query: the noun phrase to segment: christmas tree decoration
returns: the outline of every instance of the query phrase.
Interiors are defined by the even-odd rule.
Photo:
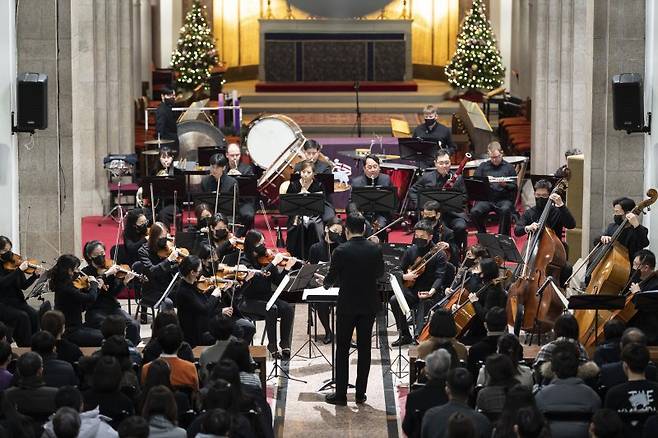
[[[218,56],[211,31],[207,23],[205,7],[201,5],[200,0],[194,0],[191,9],[186,15],[184,24],[180,31],[176,50],[172,53],[171,64],[177,75],[176,84],[178,89],[187,90],[194,90],[198,85],[207,83],[211,73],[212,68],[218,64]]]
[[[456,51],[449,63],[445,68],[445,73],[450,84],[456,88],[487,91],[501,86],[503,82],[505,69],[502,64],[502,60],[489,22],[486,17],[484,5],[482,0],[473,0],[473,5],[463,21],[458,35]]]

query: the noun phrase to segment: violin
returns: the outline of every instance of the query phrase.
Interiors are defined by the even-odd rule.
[[[72,283],[75,288],[79,290],[88,290],[90,286],[90,284],[89,277],[85,274],[81,272],[78,272],[76,276],[74,278]]]
[[[190,256],[189,250],[185,248],[177,248],[175,244],[170,240],[168,240],[166,247],[158,250],[157,255],[161,258],[168,258],[175,250],[178,251],[178,256],[176,262],[180,264],[184,258]]]
[[[11,259],[3,263],[3,268],[8,271],[13,271],[19,268],[19,267],[24,261],[28,261],[28,268],[24,271],[26,275],[30,275],[34,274],[36,270],[44,268],[40,265],[38,260],[29,258],[27,259],[22,258],[20,255],[13,253]]]
[[[282,266],[286,264],[292,257],[288,252],[278,252],[268,249],[266,255],[258,257],[258,263],[262,266],[266,266],[272,262],[277,254],[282,254],[283,258],[281,262],[278,266]]]
[[[113,275],[117,278],[123,280],[128,274],[132,274],[133,277],[142,281],[148,281],[148,279],[145,275],[132,271],[129,265],[125,264],[115,264],[113,260],[109,259],[106,259],[103,267],[99,269],[107,270],[113,267],[113,266],[117,266],[117,272]]]
[[[417,258],[415,262],[408,268],[407,273],[414,273],[418,276],[423,274],[427,265],[431,259],[435,257],[440,251],[444,251],[448,249],[450,244],[440,241],[433,245],[433,246],[427,253],[422,256]],[[412,280],[404,280],[404,286],[410,289],[414,285],[416,280],[414,279]]]
[[[236,283],[236,280],[227,279],[219,276],[209,278],[203,277],[196,281],[195,285],[199,291],[205,293],[212,292],[216,286],[223,290],[232,286]]]

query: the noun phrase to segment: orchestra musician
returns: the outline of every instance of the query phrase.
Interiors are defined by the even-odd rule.
[[[156,176],[174,176],[174,168],[173,163],[175,159],[176,152],[170,147],[165,146],[160,148],[159,158],[156,167],[154,174]]]
[[[253,165],[241,162],[241,154],[240,145],[231,142],[227,147],[226,158],[227,156],[228,164],[226,171],[229,176],[255,176],[256,174],[255,169]],[[244,225],[244,229],[239,230],[238,236],[242,236],[247,230],[252,228],[256,210],[256,199],[249,199],[245,198],[238,204],[239,214]]]
[[[126,215],[123,230],[123,243],[125,251],[126,262],[132,266],[139,258],[138,253],[139,249],[146,243],[149,229],[148,225],[149,222],[142,208],[136,208],[131,210]]]
[[[534,186],[535,206],[529,208],[521,215],[514,228],[514,234],[517,236],[537,232],[539,220],[546,205],[549,200],[553,201],[555,207],[550,210],[546,223],[547,226],[552,229],[564,245],[566,250],[566,244],[563,239],[564,233],[564,229],[572,229],[576,227],[576,221],[558,193],[551,194],[552,188],[552,184],[547,180],[538,180]],[[560,284],[564,284],[571,274],[572,270],[571,265],[566,265],[562,270],[560,274]]]
[[[378,157],[374,155],[366,155],[364,162],[364,174],[353,178],[351,184],[353,188],[360,187],[393,187],[391,180],[389,175],[381,173],[380,165],[380,161]],[[366,212],[362,213],[373,229],[380,229],[386,226],[389,222],[391,217],[390,212],[384,211],[379,212]],[[347,209],[351,212],[358,212],[356,204],[350,202]]]
[[[450,245],[450,262],[455,266],[459,265],[459,254],[457,244],[455,240],[454,233],[449,227],[445,225],[441,219],[440,204],[436,201],[431,200],[426,202],[423,206],[421,213],[421,218],[431,224],[433,230],[432,237],[432,243],[445,242]]]
[[[435,106],[430,104],[423,109],[424,123],[419,125],[413,130],[412,137],[427,140],[436,141],[439,149],[446,149],[451,156],[458,149],[452,139],[450,129],[440,123],[437,118],[437,110]]]
[[[325,195],[324,210],[322,217],[314,216],[290,216],[288,220],[287,231],[287,249],[292,255],[304,258],[312,244],[321,240],[323,229],[323,223],[335,216],[335,212],[331,204],[327,201]],[[314,178],[315,175],[313,162],[307,160],[300,163],[300,178],[289,183],[286,190],[286,194],[311,193],[325,193],[323,185]],[[303,238],[300,233],[304,233]],[[303,241],[304,247],[301,246]]]
[[[258,258],[267,256],[268,252],[263,234],[256,230],[249,230],[245,236],[244,249],[240,263],[251,269],[262,269],[263,274],[249,274],[241,290],[243,298],[238,307],[244,316],[254,315],[265,319],[266,330],[268,339],[268,350],[274,358],[281,358],[288,359],[290,355],[290,346],[294,308],[281,298],[276,299],[270,310],[266,310],[266,305],[272,294],[273,286],[278,284],[297,262],[296,258],[290,257],[282,269],[278,266],[284,261],[284,257],[280,252],[274,255],[272,260],[262,268]],[[280,316],[281,320],[281,337],[279,343],[281,350],[280,353],[277,346],[277,320]]]
[[[155,304],[162,296],[166,290],[178,269],[177,259],[179,254],[176,248],[166,257],[163,252],[167,247],[169,238],[164,224],[157,222],[151,226],[148,241],[142,245],[138,252],[139,260],[142,265],[143,272],[149,280],[143,284],[141,301],[142,305],[142,323],[146,323],[145,316],[145,304]],[[173,308],[173,294],[164,301],[165,307]]]
[[[640,224],[639,217],[632,212],[636,205],[635,201],[627,197],[622,197],[612,201],[613,209],[613,223],[610,223],[601,237],[593,242],[596,244],[599,240],[602,244],[606,244],[610,242],[618,227],[623,222],[624,218],[628,219],[629,225],[622,231],[617,240],[623,247],[627,248],[629,255],[636,254],[642,249],[649,245],[648,234],[648,229]]]
[[[316,264],[322,262],[331,262],[333,252],[340,244],[344,243],[344,233],[342,221],[337,217],[333,217],[326,223],[324,233],[324,238],[310,247],[308,261],[312,264]],[[329,318],[330,311],[330,307],[328,303],[315,303],[313,305],[317,312],[320,321],[325,331],[325,336],[323,340],[323,344],[330,344],[333,339]]]
[[[490,186],[493,198],[489,201],[476,201],[470,212],[471,217],[479,232],[486,233],[485,221],[488,213],[495,210],[499,217],[499,234],[510,235],[511,217],[515,208],[514,203],[516,198],[517,186],[517,176],[514,167],[509,163],[504,160],[502,148],[500,144],[494,141],[488,145],[488,150],[489,160],[480,164],[476,170],[474,176],[479,177],[488,177],[490,181]]]
[[[0,236],[0,321],[13,328],[13,337],[19,347],[30,346],[32,334],[39,330],[38,312],[26,302],[23,291],[31,286],[42,272],[42,268],[37,269],[31,274],[26,274],[30,265],[27,260],[23,260],[19,265],[10,269],[10,265],[15,254],[12,252],[13,244],[6,236]]]
[[[93,304],[98,299],[99,289],[98,280],[93,276],[86,276],[79,271],[80,261],[75,255],[64,254],[60,256],[49,272],[50,289],[54,292],[55,310],[61,311],[64,315],[66,328],[63,337],[80,347],[99,347],[104,339],[100,330],[91,327],[83,323],[82,314],[86,307]],[[79,284],[73,280],[79,280]]]
[[[446,149],[439,149],[436,155],[434,163],[435,167],[434,171],[425,171],[418,181],[412,185],[409,191],[409,196],[414,205],[419,209],[419,192],[423,189],[442,189],[451,178],[455,175],[450,169],[451,164],[450,157],[450,152]],[[454,232],[455,236],[455,241],[462,247],[466,248],[467,234],[467,221],[466,214],[449,211],[442,215],[442,222]],[[450,190],[466,194],[466,191],[462,176],[459,174]]]
[[[85,319],[88,326],[100,330],[103,321],[110,315],[118,315],[124,318],[126,322],[126,336],[134,345],[138,345],[141,339],[140,334],[140,324],[122,309],[117,296],[134,277],[134,273],[127,273],[123,279],[117,279],[118,265],[114,264],[107,269],[106,251],[105,245],[97,240],[91,240],[84,245],[83,256],[88,265],[81,270],[85,275],[96,277],[101,285],[98,298],[91,304],[87,308]]]
[[[634,273],[632,277],[629,292],[634,294],[641,292],[658,290],[658,275],[655,270],[656,260],[655,254],[646,248],[637,252],[633,259],[633,265]],[[636,306],[637,313],[632,317],[628,323],[628,327],[636,327],[642,330],[646,335],[648,345],[658,345],[658,316],[654,310]]]
[[[221,262],[232,266],[237,264],[238,250],[236,246],[236,239],[230,231],[229,228],[229,222],[224,215],[218,213],[210,219],[211,237],[218,260]]]
[[[161,95],[162,102],[161,102],[156,111],[156,131],[160,139],[174,140],[171,148],[176,151],[179,151],[179,146],[177,122],[177,118],[173,111],[176,97],[176,91],[167,88],[162,90]]]
[[[196,220],[196,225],[190,231],[195,231],[199,233],[204,234],[208,232],[209,227],[213,214],[210,206],[206,203],[201,203],[194,207],[194,213]]]
[[[155,169],[151,176],[162,177],[174,175],[174,168],[173,163],[177,152],[169,147],[161,147],[159,153],[159,158]],[[157,210],[157,219],[169,226],[174,222],[175,211],[173,204],[173,193],[170,197],[161,197],[155,200],[149,199],[151,203],[156,202],[154,210]],[[143,189],[141,186],[136,193],[137,205],[143,208]],[[149,218],[154,222],[155,218]],[[152,216],[148,211],[149,217]]]
[[[358,361],[356,383],[356,403],[361,404],[365,402],[368,377],[371,364],[371,335],[376,314],[381,310],[381,298],[377,288],[377,280],[384,274],[384,263],[381,248],[364,237],[366,222],[364,216],[351,214],[346,219],[346,236],[348,241],[336,248],[333,252],[329,271],[324,280],[324,287],[339,286],[336,322],[336,381],[335,392],[327,395],[324,400],[331,404],[346,405],[349,367],[349,352],[353,332],[356,328]]]
[[[402,277],[403,281],[414,281],[413,286],[403,289],[403,293],[410,308],[417,308],[415,331],[416,337],[422,328],[426,311],[431,307],[436,292],[443,290],[444,276],[446,271],[447,257],[444,251],[441,251],[427,262],[422,272],[410,271],[417,259],[425,256],[432,247],[433,228],[429,222],[421,220],[414,226],[414,237],[411,245],[405,252],[402,258],[400,267],[403,273]],[[415,342],[409,330],[406,317],[402,311],[395,294],[389,300],[399,334],[399,338],[391,344],[395,347]]]
[[[321,145],[316,141],[311,139],[307,139],[302,147],[305,159],[305,161],[311,162],[313,166],[313,170],[314,174],[332,174],[332,166],[324,156],[324,159],[321,153]],[[300,173],[303,165],[303,161],[296,164],[294,168],[294,173]]]

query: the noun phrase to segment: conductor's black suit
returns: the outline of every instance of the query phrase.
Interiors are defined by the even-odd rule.
[[[324,281],[325,287],[340,286],[337,304],[336,351],[336,399],[345,400],[348,382],[349,350],[353,331],[356,327],[358,358],[356,388],[356,398],[365,397],[371,358],[371,334],[376,314],[381,308],[381,299],[376,286],[377,279],[384,274],[384,265],[382,252],[379,246],[361,236],[355,236],[335,249],[332,255],[330,269]]]

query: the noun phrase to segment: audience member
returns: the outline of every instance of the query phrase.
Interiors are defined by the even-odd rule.
[[[463,344],[455,339],[457,332],[453,316],[451,310],[440,308],[433,313],[430,322],[429,332],[430,336],[426,341],[421,342],[417,349],[418,359],[422,360],[431,352],[444,347],[446,343],[450,343],[457,355],[459,360],[463,361],[467,361],[467,349]]]
[[[10,404],[16,407],[17,412],[30,417],[38,423],[43,424],[55,410],[54,399],[58,389],[46,386],[43,377],[43,363],[41,358],[37,353],[31,352],[26,352],[18,358],[17,363],[18,381],[16,386],[11,387],[4,392],[4,399]]]
[[[448,419],[447,431],[446,438],[477,438],[475,422],[469,417],[460,412],[455,412]]]
[[[11,384],[14,377],[12,373],[7,370],[7,368],[12,359],[12,350],[11,346],[8,342],[4,341],[0,341],[0,391],[3,391],[8,388]]]
[[[249,347],[243,342],[237,341],[235,342],[231,342],[226,348],[224,356],[226,359],[233,360],[240,370],[240,378],[242,386],[247,390],[250,388],[256,391],[261,391],[262,389],[261,382],[257,374],[254,373],[254,364],[249,352]]]
[[[608,363],[618,362],[620,359],[621,350],[620,345],[621,338],[626,327],[623,321],[618,319],[611,319],[604,324],[604,342],[596,348],[593,357],[593,361],[600,367]]]
[[[599,378],[599,393],[605,395],[606,391],[614,386],[627,381],[627,377],[624,371],[623,363],[620,359],[619,361],[606,364],[601,367]],[[643,332],[638,328],[632,327],[624,331],[620,341],[620,346],[621,350],[631,343],[647,346],[647,339]],[[651,362],[647,367],[645,373],[648,380],[656,381],[656,366]]]
[[[125,340],[128,346],[129,355],[132,362],[137,365],[141,365],[142,361],[142,356],[137,350],[133,341],[126,337],[127,322],[124,316],[116,314],[111,314],[106,317],[101,324],[101,332],[105,341],[113,336],[118,336]]]
[[[485,367],[489,380],[488,385],[481,389],[477,395],[476,406],[477,410],[483,412],[490,419],[497,418],[503,409],[508,389],[518,383],[517,377],[518,372],[510,357],[502,354],[493,354],[487,358]]]
[[[198,375],[194,364],[178,357],[177,354],[182,343],[182,333],[179,326],[174,324],[169,324],[160,330],[158,336],[158,342],[162,349],[160,357],[168,363],[171,371],[171,386],[176,388],[181,387],[189,387],[194,391],[198,391],[199,387]],[[142,378],[143,380],[148,372],[150,364],[148,363],[142,367]]]
[[[55,338],[51,333],[42,330],[31,336],[31,350],[40,355],[43,362],[43,376],[46,386],[59,388],[63,386],[76,386],[79,382],[72,365],[65,361],[58,359],[54,351],[55,347]]]
[[[488,419],[483,415],[475,411],[466,404],[473,385],[473,379],[469,371],[463,368],[456,368],[449,370],[447,378],[446,391],[449,401],[443,405],[431,408],[426,412],[422,422],[421,433],[421,437],[426,438],[435,438],[447,437],[447,427],[450,416],[456,412],[460,412],[473,420],[476,428],[477,436],[481,438],[489,438],[491,434],[491,425]]]
[[[131,416],[122,421],[118,428],[118,432],[119,438],[148,438],[150,430],[149,425],[145,418],[141,416]]]
[[[111,427],[116,428],[124,418],[134,414],[134,405],[132,400],[120,391],[120,386],[122,378],[122,373],[120,364],[114,357],[108,356],[104,356],[97,360],[92,377],[92,385],[91,389],[83,393],[84,403],[84,410],[86,411],[98,408],[101,415],[111,418]]]
[[[579,351],[579,363],[587,363],[588,357],[587,353],[582,345],[578,340],[579,336],[579,329],[577,320],[571,313],[563,313],[555,321],[553,330],[555,334],[555,340],[547,344],[543,345],[537,355],[533,367],[539,371],[543,364],[551,362],[552,352],[558,342],[567,341],[576,345]],[[545,375],[550,373],[541,372]]]
[[[534,384],[534,379],[532,369],[526,365],[522,363],[523,357],[523,348],[518,339],[514,334],[506,333],[499,338],[497,346],[497,353],[508,356],[516,366],[517,371],[516,380],[523,385],[532,388]],[[477,381],[477,386],[484,386],[488,385],[489,378],[486,371],[486,367],[481,367],[479,373]]]
[[[58,438],[77,438],[80,430],[81,420],[78,412],[72,408],[62,407],[56,412],[52,421],[54,434]]]
[[[158,339],[160,332],[163,328],[171,324],[179,326],[179,322],[175,313],[167,311],[160,311],[153,321],[152,326],[152,334],[151,338],[142,351],[143,363],[148,363],[158,358],[162,353],[162,348]],[[195,360],[191,346],[186,342],[182,342],[177,354],[178,357],[194,364]]]
[[[149,426],[149,438],[187,438],[186,430],[176,426],[177,422],[177,407],[174,396],[171,390],[165,386],[160,385],[150,389],[143,407],[142,416],[147,419]]]
[[[494,426],[492,438],[506,438],[515,436],[515,426],[517,423],[517,415],[520,410],[526,408],[531,408],[537,413],[536,417],[542,416],[537,407],[531,389],[520,384],[517,384],[508,390],[502,412]]]
[[[487,336],[470,347],[468,354],[467,367],[473,376],[478,376],[480,368],[488,356],[496,352],[498,340],[505,332],[507,325],[507,315],[505,309],[498,307],[493,307],[486,313],[484,325],[487,331]]]
[[[83,356],[82,352],[78,346],[62,336],[65,330],[65,318],[63,313],[58,310],[51,310],[44,313],[41,318],[41,329],[50,332],[55,338],[55,349],[58,360],[63,360],[73,365],[75,363]]]
[[[531,407],[520,408],[517,413],[514,430],[518,438],[551,438],[550,431],[543,417],[539,411]]]
[[[152,361],[142,387],[141,398],[138,404],[139,410],[140,412],[142,410],[147,396],[151,388],[161,385],[165,386],[173,390],[171,386],[171,372],[169,364],[163,359],[158,359]],[[182,415],[189,411],[191,408],[190,398],[184,392],[176,391],[174,393],[180,422]]]
[[[215,343],[204,350],[201,354],[199,360],[199,372],[201,380],[205,383],[210,373],[212,367],[221,360],[228,345],[232,340],[236,340],[232,335],[235,323],[229,318],[223,315],[217,315],[209,321],[209,330],[212,336],[216,339]]]
[[[615,411],[608,409],[600,409],[594,413],[594,414],[589,425],[589,438],[623,438],[623,423]],[[651,435],[652,438],[657,435]]]

